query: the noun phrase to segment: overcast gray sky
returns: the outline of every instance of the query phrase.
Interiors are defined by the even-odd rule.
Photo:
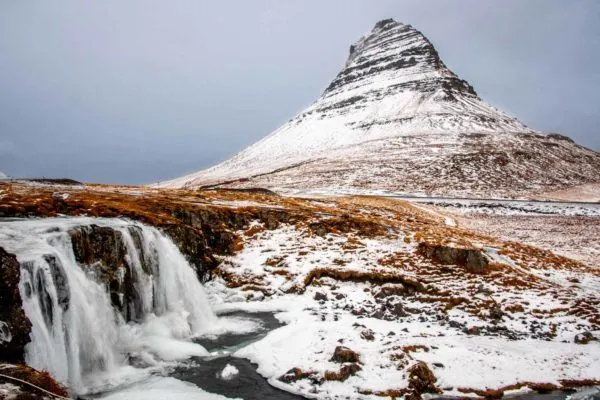
[[[317,98],[343,65],[350,45],[382,18],[390,17],[418,28],[434,43],[446,65],[473,85],[481,97],[536,129],[567,134],[583,145],[600,151],[600,0],[416,1],[382,0],[212,1],[182,0],[166,1],[82,0],[52,1],[0,0],[0,171],[18,177],[68,177],[88,181],[119,183],[145,183],[178,176],[212,165],[271,132]]]

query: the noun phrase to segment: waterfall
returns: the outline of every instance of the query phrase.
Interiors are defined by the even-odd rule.
[[[102,219],[77,217],[34,220],[13,220],[0,222],[0,244],[8,251],[16,255],[21,265],[20,291],[25,312],[32,324],[31,341],[26,347],[25,361],[36,369],[47,370],[78,394],[95,393],[124,382],[173,361],[194,355],[203,356],[208,354],[202,346],[194,343],[191,339],[208,331],[217,321],[195,272],[170,238],[156,229],[140,223],[119,219]],[[106,265],[82,265],[77,262],[70,232],[93,225],[110,228],[120,233],[126,254],[126,265],[106,271]],[[104,267],[106,274],[115,274],[116,280],[123,281],[127,273],[132,283],[132,300],[123,311],[114,306],[108,285],[99,278],[98,271]]]

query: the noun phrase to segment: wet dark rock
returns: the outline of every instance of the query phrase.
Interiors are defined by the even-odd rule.
[[[233,210],[193,209],[176,209],[171,214],[183,223],[162,225],[159,227],[172,238],[188,261],[196,270],[199,277],[203,283],[211,278],[211,271],[217,267],[219,263],[214,255],[231,255],[238,251],[239,237],[233,232],[244,229],[254,220],[259,220],[267,230],[277,229],[281,223],[294,223],[298,217],[291,213],[284,210],[264,209],[255,209],[244,212]]]
[[[457,265],[465,267],[468,272],[475,273],[483,273],[489,262],[483,252],[477,249],[459,248],[422,242],[419,244],[418,249],[419,254],[426,257],[439,264],[446,265]]]
[[[47,290],[48,285],[46,281],[46,276],[43,271],[44,270],[39,269],[34,272],[33,265],[26,263],[22,266],[29,271],[33,278],[33,284],[38,295],[38,300],[45,323],[48,327],[52,327],[54,319],[52,301],[50,294]],[[29,288],[28,293],[32,293],[32,288]]]
[[[70,295],[70,291],[65,273],[62,265],[59,260],[57,260],[55,256],[51,255],[45,255],[44,258],[48,264],[50,268],[52,278],[57,291],[57,298],[59,306],[65,311],[69,308]]]
[[[172,224],[162,227],[162,230],[171,237],[181,252],[196,271],[197,275],[201,282],[205,282],[209,280],[211,275],[211,271],[217,267],[219,263],[214,256],[214,254],[232,254],[235,252],[234,247],[237,240],[236,236],[229,232],[223,231],[214,231],[207,234],[196,228],[183,224]],[[207,243],[210,236],[211,246]]]
[[[0,353],[3,360],[10,362],[23,362],[24,352],[24,347],[29,341],[29,336],[31,329],[31,325],[22,308],[22,299],[19,291],[20,271],[21,266],[14,255],[7,252],[0,246],[0,322],[0,338]]]
[[[360,358],[358,354],[349,348],[344,346],[337,346],[332,357],[330,361],[341,363],[354,362],[360,362]]]
[[[95,275],[97,279],[107,284],[112,304],[119,310],[126,320],[135,319],[135,315],[131,315],[131,310],[127,307],[129,303],[136,303],[136,292],[133,287],[132,275],[127,260],[127,252],[121,232],[108,227],[102,227],[95,225],[76,227],[69,232],[76,261]]]
[[[102,263],[105,268],[114,269],[125,266],[125,261],[126,249],[120,232],[108,227],[102,227],[95,225],[77,227],[70,231],[71,240],[74,254],[77,262],[84,265],[91,265],[95,263]]]

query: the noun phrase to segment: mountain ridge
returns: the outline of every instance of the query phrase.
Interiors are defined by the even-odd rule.
[[[421,181],[417,175],[397,168],[400,163],[409,164],[408,169],[421,167],[418,158],[426,158],[443,169],[464,169],[461,165],[445,158],[463,154],[477,154],[474,138],[500,134],[508,137],[480,141],[485,146],[501,145],[498,151],[506,153],[498,163],[523,163],[510,154],[524,150],[530,157],[537,158],[552,147],[560,148],[550,157],[559,160],[556,168],[572,171],[551,179],[544,179],[544,171],[538,171],[531,186],[522,181],[528,177],[524,173],[517,185],[518,192],[535,191],[549,185],[561,187],[588,182],[600,168],[600,155],[558,138],[543,135],[514,118],[484,102],[471,85],[446,67],[433,45],[422,33],[411,26],[388,19],[377,22],[373,29],[350,47],[350,53],[342,69],[315,102],[272,133],[217,166],[160,184],[167,187],[194,187],[212,185],[263,186],[284,189],[313,188],[317,185],[336,188],[377,189],[412,193],[494,195],[494,190],[484,190],[474,181],[471,187],[443,188],[443,183],[449,181],[444,173],[435,184],[412,185],[407,179]],[[568,164],[578,157],[587,165],[574,168],[585,172],[574,173]],[[385,161],[374,159],[371,154],[380,154],[383,149],[388,152]],[[381,170],[387,168],[386,179],[371,179]],[[412,141],[419,152],[410,151],[410,137],[421,139]],[[491,183],[491,189],[498,184],[511,184],[497,180]],[[311,174],[311,182],[306,182],[301,175]],[[512,196],[509,192],[500,190],[497,195]],[[396,173],[389,169],[389,163],[396,164]],[[390,146],[399,149],[395,154],[389,153]],[[485,165],[467,165],[473,167],[485,169]],[[450,181],[460,181],[460,173]],[[485,180],[488,171],[484,170],[481,179]],[[264,175],[274,179],[255,179]],[[331,171],[338,171],[338,177],[333,177]]]

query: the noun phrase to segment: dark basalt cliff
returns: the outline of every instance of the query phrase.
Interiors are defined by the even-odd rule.
[[[31,328],[31,323],[27,318],[22,308],[22,301],[19,290],[20,270],[20,265],[15,256],[7,252],[0,246],[0,349],[1,359],[10,362],[23,362],[23,357],[24,347],[29,341],[29,332]]]

